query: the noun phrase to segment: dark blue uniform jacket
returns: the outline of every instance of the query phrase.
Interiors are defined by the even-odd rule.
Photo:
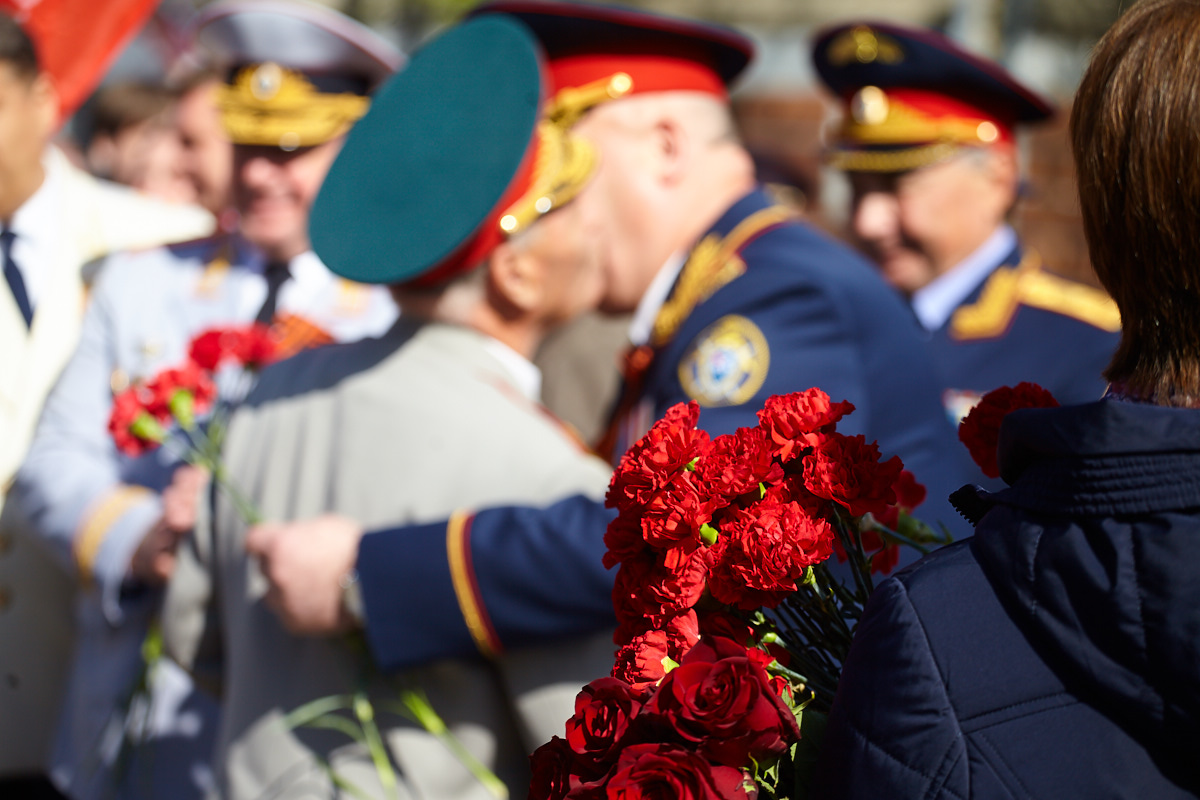
[[[714,436],[757,424],[756,412],[769,395],[822,387],[834,400],[849,399],[857,410],[839,424],[839,430],[877,440],[885,457],[896,454],[929,490],[929,500],[917,515],[968,530],[945,499],[975,473],[940,405],[941,383],[909,309],[865,261],[803,223],[792,220],[767,230],[739,251],[746,270],[693,307],[652,361],[641,397],[652,399],[654,419],[675,403],[688,400],[683,369],[698,364],[709,378],[743,377],[759,387],[739,402],[702,408],[700,425]],[[546,509],[502,508],[478,511],[470,523],[468,541],[471,587],[454,586],[448,562],[445,523],[369,533],[360,545],[359,566],[370,646],[382,668],[399,668],[446,656],[463,656],[477,650],[458,605],[464,592],[472,596],[491,632],[492,648],[518,645],[615,625],[611,597],[613,573],[602,568],[603,533],[612,515],[597,502],[575,496]],[[710,231],[724,238],[746,218],[773,205],[765,194],[756,190],[735,204]],[[739,343],[761,336],[766,346],[751,347],[752,358],[724,360],[723,342],[711,332],[724,325],[732,332],[734,353]]]
[[[832,709],[815,798],[1183,798],[1200,793],[1200,548],[1200,412],[1106,400],[1081,406],[1016,412],[1004,422],[1000,453],[1003,478],[1012,487],[994,494],[969,489],[958,505],[979,520],[975,537],[940,550],[878,586],[859,628]]]
[[[958,420],[980,396],[993,389],[1026,381],[1037,383],[1051,392],[1062,404],[1089,403],[1101,398],[1107,384],[1101,376],[1119,342],[1119,315],[1113,302],[1100,290],[1045,272],[1036,253],[1017,248],[1016,247],[960,305],[944,325],[927,335],[934,360],[942,370],[948,387],[944,400],[952,419]]]

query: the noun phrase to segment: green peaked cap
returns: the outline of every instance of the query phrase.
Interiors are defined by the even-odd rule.
[[[308,228],[314,251],[333,272],[352,281],[380,284],[402,283],[427,275],[461,250],[493,215],[530,151],[541,106],[542,72],[540,51],[533,36],[516,21],[498,16],[472,20],[451,28],[414,54],[405,69],[381,87],[368,112],[352,129],[315,199]]]

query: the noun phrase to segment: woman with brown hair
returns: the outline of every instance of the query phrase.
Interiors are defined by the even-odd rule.
[[[992,494],[975,488],[955,494],[956,505],[976,524],[976,537],[945,548],[880,585],[863,617],[831,712],[815,796],[845,798],[1081,797],[1179,798],[1200,796],[1200,773],[1193,754],[1200,739],[1200,267],[1200,265],[1200,0],[1145,0],[1128,11],[1098,44],[1075,101],[1070,126],[1089,250],[1098,275],[1121,309],[1122,342],[1105,375],[1111,386],[1105,399],[1088,405],[1016,411],[1003,422],[998,455],[1007,490]]]

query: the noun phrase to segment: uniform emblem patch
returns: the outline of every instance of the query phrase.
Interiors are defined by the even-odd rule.
[[[979,402],[982,396],[978,391],[948,389],[943,392],[942,399],[948,417],[951,423],[957,427],[974,406]]]
[[[704,329],[689,346],[678,368],[678,377],[686,394],[705,407],[740,405],[751,399],[763,385],[768,371],[770,358],[767,342],[759,328],[747,318],[736,315],[728,315]]]

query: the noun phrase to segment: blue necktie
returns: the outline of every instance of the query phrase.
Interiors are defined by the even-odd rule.
[[[266,325],[271,324],[276,312],[278,297],[281,287],[290,277],[289,264],[285,262],[270,262],[264,268],[264,275],[267,285],[267,293],[266,298],[256,317],[256,322]]]
[[[0,248],[3,254],[3,269],[5,278],[28,328],[32,326],[33,311],[21,272],[13,260],[11,254],[15,234],[10,230],[4,230],[0,235]]]

